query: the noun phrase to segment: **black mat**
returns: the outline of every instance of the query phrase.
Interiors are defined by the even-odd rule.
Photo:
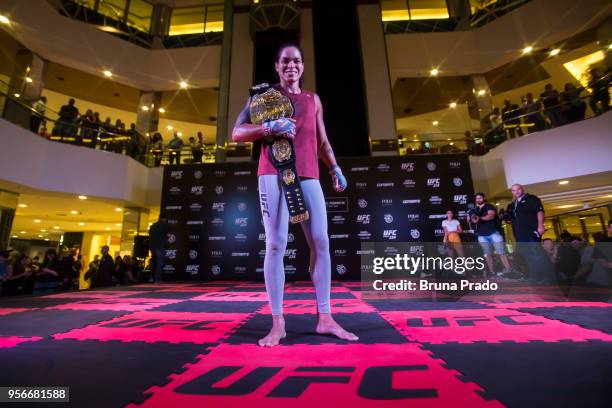
[[[612,307],[560,307],[558,308],[525,308],[519,309],[520,311],[530,313],[565,322],[565,323],[574,324],[590,329],[599,330],[612,335]]]

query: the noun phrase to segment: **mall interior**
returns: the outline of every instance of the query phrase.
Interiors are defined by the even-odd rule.
[[[253,83],[275,82],[271,61],[278,45],[288,42],[300,43],[306,64],[303,87],[318,92],[325,106],[326,125],[337,156],[394,156],[469,153],[474,190],[485,192],[490,202],[503,209],[512,198],[509,186],[517,182],[542,199],[546,212],[546,238],[559,240],[563,231],[593,243],[593,234],[607,234],[607,222],[612,216],[612,114],[608,113],[612,38],[612,5],[604,0],[430,0],[334,1],[333,8],[325,1],[115,0],[43,0],[32,2],[5,0],[0,5],[0,135],[3,147],[0,151],[0,246],[41,257],[48,248],[77,251],[86,266],[105,244],[113,256],[133,255],[135,236],[143,236],[159,215],[163,168],[167,163],[211,163],[251,161],[260,153],[249,143],[232,143],[231,130]],[[548,83],[558,94],[548,101],[543,94]],[[592,80],[594,68],[601,79]],[[73,98],[75,110],[66,105]]]

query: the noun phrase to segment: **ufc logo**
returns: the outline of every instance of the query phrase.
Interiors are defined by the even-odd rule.
[[[536,325],[543,324],[543,322],[529,321],[519,321],[513,318],[516,317],[527,317],[523,315],[507,315],[503,316],[494,316],[494,320],[486,316],[466,316],[462,317],[460,316],[452,318],[453,319],[442,317],[433,317],[429,319],[415,318],[411,318],[406,320],[408,327],[447,327],[451,326],[470,327],[476,326],[476,322],[482,321],[491,322],[496,320],[505,325],[515,326],[518,325]]]
[[[156,319],[146,319],[128,318],[116,322],[100,325],[100,327],[111,328],[133,328],[154,329],[165,326],[180,326],[181,329],[186,330],[211,330],[216,328],[212,325],[219,322],[227,322],[228,320],[202,321],[187,319],[174,319],[170,320]]]
[[[262,215],[265,216],[270,217],[269,210],[268,211],[267,193],[261,193],[260,196],[261,207],[262,211]]]
[[[176,388],[176,393],[205,396],[244,396],[252,393],[259,389],[274,378],[274,384],[283,377],[282,381],[267,393],[265,397],[278,398],[299,398],[309,386],[319,383],[329,384],[331,383],[348,385],[355,376],[355,367],[347,366],[304,366],[295,368],[292,372],[287,373],[283,367],[254,367],[237,379],[234,374],[245,369],[246,366],[218,366],[187,383]],[[438,398],[437,389],[429,388],[393,389],[393,375],[401,372],[428,371],[427,365],[399,365],[397,366],[387,366],[369,367],[363,372],[356,392],[360,397],[375,400],[409,399],[424,398]],[[217,385],[231,376],[233,381],[229,384],[221,387]]]

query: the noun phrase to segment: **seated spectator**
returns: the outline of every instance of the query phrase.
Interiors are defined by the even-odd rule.
[[[551,239],[549,238],[545,238],[547,239],[542,240],[542,246],[549,259],[552,264],[555,264],[557,260],[558,256],[558,249],[559,249],[555,242]]]
[[[576,88],[572,83],[565,83],[564,90],[561,94],[562,112],[567,122],[571,123],[584,120],[586,111],[586,105],[585,101],[581,99],[580,94],[584,91],[583,87]]]
[[[552,84],[549,83],[545,85],[544,92],[540,96],[541,99],[544,106],[544,113],[551,123],[552,127],[557,127],[566,123],[563,116],[561,113],[559,94],[557,90],[553,89]]]
[[[507,130],[508,138],[513,139],[516,133],[519,137],[523,135],[523,132],[520,126],[520,116],[522,112],[517,104],[512,104],[509,99],[505,99],[504,103],[504,107],[502,110],[502,118],[505,130]]]
[[[591,89],[591,97],[589,101],[589,104],[593,112],[598,116],[608,111],[609,111],[610,97],[609,93],[610,79],[610,72],[603,76],[601,76],[598,69],[592,69],[590,72],[590,78],[587,86]]]
[[[57,257],[57,253],[53,248],[46,251],[43,263],[40,269],[36,274],[34,287],[33,290],[33,294],[41,294],[53,292],[59,287],[59,276],[60,266]]]
[[[125,272],[124,275],[124,284],[137,283],[138,281],[139,273],[137,260],[135,258],[128,255],[125,255],[123,259],[123,267]]]
[[[45,96],[41,96],[32,106],[35,112],[30,118],[30,130],[38,135],[40,126],[44,119],[46,108],[47,99]]]
[[[123,282],[125,271],[123,263],[123,259],[120,255],[115,258],[114,264],[113,283],[116,286],[120,286]]]

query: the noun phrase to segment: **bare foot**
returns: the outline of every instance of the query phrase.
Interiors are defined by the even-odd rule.
[[[341,339],[349,341],[355,341],[359,339],[356,335],[343,329],[331,316],[331,314],[320,314],[316,329],[317,334],[330,334],[335,336]]]
[[[263,347],[272,347],[278,345],[281,339],[284,339],[286,336],[284,320],[282,317],[277,316],[273,316],[273,326],[268,335],[258,341],[258,344]]]

